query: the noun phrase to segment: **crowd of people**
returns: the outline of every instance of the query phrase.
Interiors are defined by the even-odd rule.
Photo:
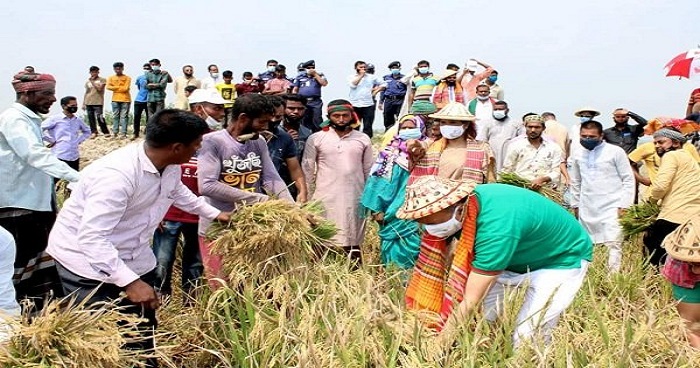
[[[17,101],[0,115],[0,172],[5,172],[0,192],[0,244],[10,249],[1,263],[0,308],[11,315],[19,314],[18,300],[30,298],[40,309],[45,296],[71,295],[96,301],[119,299],[126,311],[145,316],[144,331],[153,331],[161,294],[170,294],[176,248],[182,235],[182,287],[187,295],[204,279],[225,278],[221,271],[222,255],[213,253],[205,234],[212,221],[227,221],[235,208],[274,198],[297,202],[320,201],[339,230],[331,245],[346,253],[357,268],[361,265],[366,221],[378,222],[381,262],[402,270],[406,278],[406,302],[409,309],[426,309],[440,316],[430,324],[438,330],[456,329],[482,301],[486,319],[493,320],[502,309],[503,293],[507,287],[528,287],[513,336],[514,344],[540,336],[547,340],[561,313],[572,303],[585,277],[596,243],[607,249],[610,274],[621,270],[623,234],[618,219],[637,200],[660,201],[662,211],[643,239],[650,260],[671,281],[681,316],[690,321],[687,335],[692,346],[700,347],[700,333],[692,326],[700,320],[700,274],[695,274],[695,258],[684,253],[684,237],[672,248],[661,246],[667,236],[700,213],[700,194],[693,190],[700,184],[700,156],[682,133],[670,125],[653,132],[653,142],[637,145],[648,121],[623,107],[612,111],[613,126],[605,130],[596,108],[585,107],[573,113],[581,121],[567,130],[551,112],[529,113],[520,118],[512,117],[495,69],[482,61],[469,60],[463,69],[450,63],[442,74],[431,71],[429,61],[421,60],[405,75],[398,60],[389,64],[386,76],[375,75],[374,66],[360,60],[354,64],[355,73],[347,77],[348,97],[327,103],[327,120],[322,120],[322,88],[329,83],[312,60],[298,64],[298,76],[288,79],[285,66],[271,59],[261,74],[243,73],[241,82],[234,85],[232,72],[210,64],[207,78],[196,79],[192,65],[184,65],[181,76],[173,78],[156,58],[143,65],[144,74],[132,81],[121,62],[113,63],[114,75],[104,80],[97,66],[90,67],[82,103],[90,127],[77,116],[78,97],[61,97],[62,113],[44,118],[55,101],[55,78],[28,68],[13,77]],[[99,132],[117,138],[126,138],[134,85],[133,138],[139,138],[141,115],[146,115],[145,138],[114,151],[80,170],[79,145]],[[385,132],[376,155],[371,141],[376,108],[382,111]],[[564,193],[574,217],[562,206],[534,192],[545,186]],[[70,182],[71,196],[57,212],[54,185],[59,178]],[[529,180],[531,190],[495,183],[506,172]],[[113,125],[109,131],[103,113],[105,90],[112,91]],[[171,82],[176,96],[175,108],[165,108],[166,88]],[[145,340],[137,348],[152,348],[152,340]],[[648,187],[638,199],[638,183]],[[639,173],[638,164],[646,166],[646,176]]]

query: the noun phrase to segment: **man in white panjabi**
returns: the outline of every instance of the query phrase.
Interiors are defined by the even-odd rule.
[[[634,175],[628,158],[623,149],[617,146],[603,142],[603,127],[598,121],[589,121],[581,124],[580,135],[580,144],[582,148],[572,153],[570,174],[571,178],[572,203],[576,216],[587,231],[595,244],[605,244],[609,249],[608,268],[610,272],[618,272],[621,266],[622,250],[622,231],[618,218],[634,203],[635,182]]]

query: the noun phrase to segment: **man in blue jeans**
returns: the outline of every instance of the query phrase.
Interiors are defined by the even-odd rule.
[[[134,100],[134,118],[133,135],[132,140],[138,138],[140,134],[140,123],[142,114],[145,114],[146,122],[150,116],[147,106],[148,102],[148,90],[146,87],[147,81],[146,77],[147,73],[151,71],[151,67],[149,63],[144,63],[143,68],[144,74],[137,77],[135,83],[138,89],[137,95]]]

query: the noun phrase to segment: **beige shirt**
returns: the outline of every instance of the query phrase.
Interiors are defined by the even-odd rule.
[[[89,106],[90,105],[95,105],[104,106],[104,95],[106,83],[106,79],[101,77],[100,77],[95,80],[87,80],[85,84],[85,89],[84,104]]]
[[[652,198],[662,200],[661,211],[658,218],[679,224],[683,223],[689,218],[700,212],[700,177],[700,167],[694,158],[684,150],[674,150],[662,156],[661,163],[655,180],[650,187],[650,194]]]
[[[556,120],[547,120],[545,123],[545,129],[543,133],[544,135],[548,136],[556,142],[559,146],[562,152],[562,157],[567,157],[567,151],[569,139],[569,133],[567,128]]]
[[[533,146],[526,137],[519,137],[512,141],[508,147],[503,167],[503,172],[511,172],[516,174],[521,177],[532,181],[540,177],[546,176],[551,179],[550,184],[558,183],[560,174],[561,150],[557,144],[543,139],[538,147]]]
[[[188,78],[182,76],[175,78],[174,85],[174,90],[176,95],[176,99],[174,107],[178,109],[189,110],[189,106],[187,98],[185,95],[185,88],[188,86],[194,86],[201,89],[201,82],[194,77]]]

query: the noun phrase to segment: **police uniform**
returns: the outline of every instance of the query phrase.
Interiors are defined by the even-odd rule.
[[[380,99],[380,103],[383,104],[384,123],[385,129],[388,129],[396,123],[396,119],[402,107],[407,91],[407,85],[402,80],[405,76],[400,73],[397,75],[389,74],[384,76],[383,79],[387,85],[386,89],[382,93]],[[389,64],[389,69],[400,68],[401,66],[400,62],[396,61]]]
[[[306,112],[302,121],[302,124],[314,132],[321,130],[320,125],[322,122],[322,110],[323,102],[321,98],[321,90],[323,86],[315,78],[310,76],[304,71],[297,76],[292,83],[294,87],[298,88],[298,94],[307,100]],[[302,68],[315,67],[315,62],[311,60],[302,64]],[[325,79],[323,73],[317,73],[321,78]]]

